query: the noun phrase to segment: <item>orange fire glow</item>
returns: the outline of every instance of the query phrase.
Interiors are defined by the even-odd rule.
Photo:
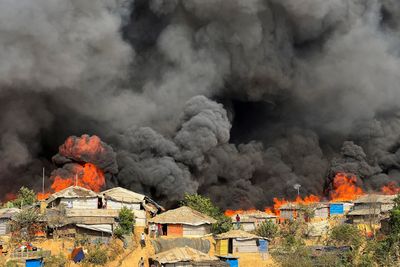
[[[356,185],[357,179],[356,175],[341,173],[337,173],[333,181],[333,189],[330,193],[330,197],[332,201],[348,201],[353,200],[360,196],[364,194],[363,190],[359,187]]]
[[[105,184],[105,177],[103,172],[93,164],[89,163],[85,163],[84,166],[78,165],[74,168],[73,175],[70,177],[65,177],[55,176],[52,184],[51,188],[53,192],[57,192],[74,185],[80,186],[97,192],[101,191],[101,190]],[[38,194],[38,199],[41,200],[45,199],[49,197],[51,193],[48,192],[43,194],[41,193]]]
[[[14,200],[18,197],[13,193],[7,193],[4,198],[5,202]]]
[[[225,215],[230,217],[235,215],[238,214],[242,215],[243,214],[250,213],[256,211],[256,209],[252,208],[251,209],[245,210],[240,209],[238,210],[231,210],[229,209],[224,212]]]
[[[79,159],[83,155],[93,155],[103,153],[104,149],[102,145],[99,137],[94,135],[90,137],[89,135],[82,135],[80,138],[68,137],[64,144],[59,147],[60,154],[67,156],[71,156]]]
[[[77,177],[74,176],[65,178],[57,176],[54,179],[54,181],[50,188],[56,192],[57,192],[71,186],[75,185],[79,186],[98,192],[101,190],[105,183],[105,178],[103,172],[99,169],[93,164],[89,163],[85,163],[84,166],[76,165],[74,172]]]
[[[400,192],[400,187],[397,186],[396,182],[389,182],[387,185],[382,187],[381,190],[382,193],[388,195],[392,195],[399,194]]]

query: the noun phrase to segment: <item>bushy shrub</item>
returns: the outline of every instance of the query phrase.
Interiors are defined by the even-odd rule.
[[[336,245],[346,245],[351,246],[356,249],[361,245],[363,240],[363,236],[361,232],[355,225],[347,224],[342,224],[336,226],[332,229],[329,237],[329,242],[327,243],[332,243]]]
[[[104,266],[108,261],[108,255],[107,250],[103,248],[100,246],[96,246],[89,249],[84,261],[91,264],[96,265]]]
[[[259,224],[255,231],[255,234],[259,236],[269,238],[271,239],[275,237],[278,231],[278,226],[273,222],[269,220],[266,221]]]

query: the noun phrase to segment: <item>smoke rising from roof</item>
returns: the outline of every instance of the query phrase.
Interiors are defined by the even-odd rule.
[[[302,193],[322,194],[335,170],[350,171],[360,176],[360,183],[367,189],[375,189],[389,180],[400,182],[400,134],[399,89],[400,74],[399,40],[400,2],[393,0],[234,0],[230,1],[218,0],[105,0],[86,2],[71,0],[8,1],[0,2],[0,86],[1,112],[0,167],[1,193],[15,191],[20,185],[39,186],[42,165],[53,169],[50,159],[69,135],[97,135],[115,150],[118,170],[108,183],[126,186],[169,203],[180,199],[184,192],[197,192],[209,195],[223,207],[263,206],[274,196],[295,196],[294,184],[301,184]]]

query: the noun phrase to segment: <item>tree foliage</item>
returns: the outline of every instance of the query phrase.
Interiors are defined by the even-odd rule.
[[[114,233],[117,237],[121,238],[123,235],[127,235],[132,233],[135,222],[135,219],[133,211],[126,207],[124,207],[120,210],[118,219],[119,225],[114,231]]]
[[[273,239],[277,235],[278,231],[278,226],[273,222],[269,220],[266,221],[259,224],[255,231],[255,233],[259,236]]]
[[[34,204],[37,200],[36,193],[32,190],[24,186],[20,188],[17,194],[17,198],[9,203],[12,206],[20,208],[26,206],[28,206]]]
[[[210,198],[206,197],[196,194],[185,194],[184,200],[180,202],[182,206],[187,206],[191,208],[207,215],[217,220],[217,223],[213,225],[212,230],[215,235],[221,233],[226,232],[232,229],[232,221],[230,217],[224,215],[222,211],[212,202]]]

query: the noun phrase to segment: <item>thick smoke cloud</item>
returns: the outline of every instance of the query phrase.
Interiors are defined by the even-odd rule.
[[[355,172],[366,190],[375,190],[389,181],[400,182],[399,117],[399,40],[400,4],[394,0],[231,0],[132,0],[128,1],[106,0],[85,2],[72,0],[8,1],[0,3],[0,84],[1,114],[0,121],[1,193],[15,191],[19,185],[36,186],[42,167],[51,168],[49,161],[69,135],[96,134],[117,152],[118,171],[109,182],[131,188],[171,204],[182,197],[184,192],[208,194],[223,207],[261,207],[269,203],[273,196],[295,197],[294,183],[302,184],[301,193],[323,194],[335,172],[341,170]]]

